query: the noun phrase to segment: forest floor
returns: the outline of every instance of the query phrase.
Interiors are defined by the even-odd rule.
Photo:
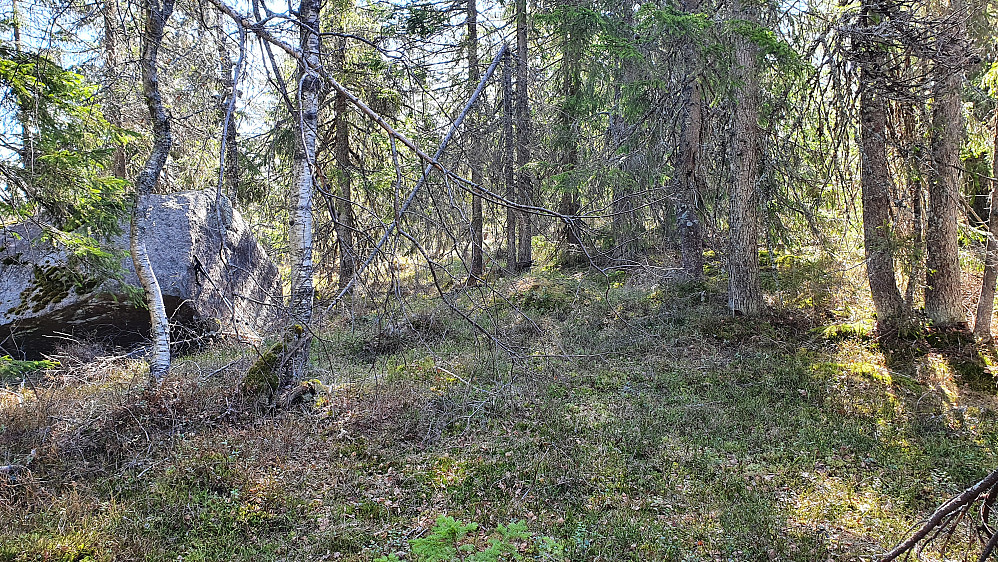
[[[238,389],[255,353],[237,345],[219,345],[178,359],[171,377],[157,390],[146,390],[145,366],[135,359],[108,355],[93,343],[66,346],[55,369],[26,375],[9,373],[0,386],[0,464],[26,464],[28,469],[0,482],[0,560],[200,560],[431,560],[430,551],[460,550],[452,559],[483,560],[505,548],[526,560],[869,560],[893,546],[940,503],[998,466],[998,406],[988,353],[982,355],[962,333],[930,334],[888,353],[871,338],[863,301],[817,273],[825,264],[784,262],[768,282],[774,309],[760,321],[726,315],[722,279],[682,285],[641,274],[541,271],[499,281],[504,287],[475,318],[493,323],[520,354],[514,361],[437,298],[414,298],[408,327],[389,332],[375,311],[336,320],[324,327],[313,357],[322,391],[310,402],[275,411],[249,401]],[[980,548],[968,539],[968,528],[953,536],[946,556],[958,560]]]

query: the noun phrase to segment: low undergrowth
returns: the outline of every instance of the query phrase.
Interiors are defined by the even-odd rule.
[[[163,387],[147,391],[141,362],[98,355],[77,364],[68,356],[44,370],[4,378],[0,403],[0,462],[28,469],[0,480],[0,561],[163,560],[866,560],[890,547],[939,503],[994,468],[998,459],[998,406],[985,352],[973,386],[963,382],[960,355],[930,344],[900,361],[882,353],[863,319],[835,313],[834,297],[786,298],[769,317],[752,321],[726,315],[719,281],[683,285],[649,277],[548,271],[511,280],[502,290],[462,289],[444,299],[413,298],[399,316],[371,313],[329,319],[313,356],[320,392],[306,403],[279,412],[241,394],[241,379],[263,350],[220,347],[180,359]],[[948,555],[962,558],[979,547],[955,535]],[[503,335],[499,344],[460,317],[467,312],[487,333]],[[789,294],[794,276],[787,272],[778,289]]]

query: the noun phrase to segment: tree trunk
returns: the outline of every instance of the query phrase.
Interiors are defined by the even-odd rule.
[[[624,264],[631,263],[637,259],[639,250],[638,237],[638,223],[635,216],[634,191],[636,180],[637,157],[634,145],[629,138],[633,129],[632,124],[628,122],[622,103],[622,89],[636,78],[634,62],[630,57],[620,60],[619,72],[614,85],[616,107],[609,120],[608,133],[609,154],[616,163],[619,173],[619,179],[612,184],[612,216],[611,231],[614,243],[612,258],[614,262]],[[621,8],[622,12],[621,17],[622,23],[629,29],[633,28],[633,7],[625,3]]]
[[[869,45],[867,58],[860,67],[860,116],[861,182],[865,255],[867,276],[876,313],[878,331],[885,334],[895,332],[904,315],[904,303],[899,290],[895,273],[895,259],[890,211],[892,186],[886,151],[887,107],[880,90],[884,87],[882,72],[886,65],[885,57],[878,45]],[[884,17],[877,0],[869,0],[863,6],[862,25],[869,27]]]
[[[516,100],[516,143],[517,187],[519,203],[530,206],[535,205],[531,173],[528,167],[530,156],[531,123],[528,93],[528,64],[527,9],[526,0],[515,0],[516,18],[517,55]],[[534,228],[534,218],[529,212],[523,211],[520,218],[519,248],[517,269],[522,270],[530,269],[532,262],[532,249],[531,244]]]
[[[701,181],[699,173],[703,111],[702,94],[698,78],[700,73],[698,51],[696,44],[689,47],[690,82],[684,94],[686,111],[681,134],[678,155],[679,161],[675,166],[677,182],[677,187],[675,200],[676,216],[680,238],[681,261],[684,274],[689,279],[701,279],[703,275],[703,244],[702,227],[698,211],[698,206]],[[700,0],[686,0],[683,4],[683,8],[688,14],[699,10]]]
[[[104,0],[102,13],[104,28],[104,65],[103,112],[109,123],[118,128],[124,127],[121,112],[121,102],[116,87],[120,70],[120,63],[117,44],[117,33],[118,15],[117,0]],[[124,147],[116,145],[112,158],[112,174],[119,179],[125,179],[127,175],[127,157]]]
[[[611,208],[613,216],[611,226],[614,244],[612,254],[613,262],[623,264],[632,263],[638,256],[638,243],[634,204],[634,168],[627,139],[630,128],[623,115],[622,110],[618,108],[617,112],[611,114],[608,129],[608,135],[612,158],[617,160],[617,166],[620,173],[619,179],[615,181],[612,187],[613,198]],[[620,103],[619,87],[616,102]]]
[[[983,341],[991,341],[991,323],[993,312],[996,284],[998,277],[998,210],[996,206],[998,202],[998,110],[994,115],[992,155],[991,192],[989,218],[989,231],[986,254],[984,272],[974,328],[974,334]]]
[[[686,114],[682,130],[678,154],[680,161],[675,168],[677,176],[676,206],[676,219],[680,236],[681,261],[684,274],[687,278],[697,280],[703,277],[703,241],[701,221],[697,210],[698,206],[700,187],[699,164],[701,148],[702,116],[702,96],[698,82],[694,78],[688,89],[686,104]]]
[[[916,175],[916,179],[910,180],[910,188],[912,207],[912,219],[911,252],[908,267],[908,277],[903,300],[904,306],[903,310],[906,315],[914,309],[915,288],[920,281],[923,272],[922,261],[924,257],[923,214],[923,200],[921,178]]]
[[[517,201],[517,194],[515,178],[514,135],[513,131],[514,109],[512,75],[512,55],[507,53],[504,62],[502,79],[503,91],[503,168],[506,191],[505,195],[508,202],[512,203]],[[507,270],[512,273],[517,271],[517,233],[516,226],[518,212],[511,206],[506,206],[506,215]]]
[[[136,182],[137,200],[131,217],[130,232],[130,249],[134,267],[144,291],[146,303],[150,313],[153,348],[149,362],[151,380],[159,381],[170,372],[170,350],[169,324],[159,284],[155,275],[144,240],[146,230],[145,219],[149,209],[144,206],[146,196],[152,194],[167,160],[172,143],[170,119],[163,103],[159,87],[157,66],[158,52],[163,40],[165,26],[173,12],[174,0],[145,0],[142,5],[145,18],[145,29],[142,39],[140,59],[143,84],[143,93],[151,118],[153,133],[153,148]]]
[[[337,93],[334,106],[335,148],[334,155],[338,170],[339,196],[337,203],[336,230],[340,257],[338,286],[341,291],[346,288],[356,271],[357,258],[354,238],[355,220],[352,199],[352,173],[350,161],[350,124],[348,119],[349,101],[344,95]],[[337,46],[336,63],[339,70],[343,70],[346,41],[342,38]]]
[[[903,295],[903,313],[908,316],[915,308],[915,289],[923,280],[924,239],[923,230],[924,218],[923,191],[922,186],[923,176],[920,162],[922,158],[921,150],[915,149],[915,144],[919,142],[913,111],[906,111],[901,116],[903,127],[902,131],[905,145],[912,147],[908,152],[906,164],[906,173],[907,189],[910,198],[912,210],[911,240],[906,267],[907,280]]]
[[[472,254],[469,283],[476,283],[483,275],[483,220],[482,197],[476,190],[472,195],[472,218],[471,222],[472,244]],[[469,94],[473,94],[480,80],[480,73],[478,51],[478,16],[476,0],[467,0],[467,30],[468,82],[470,90]],[[482,181],[481,164],[481,151],[480,134],[477,129],[480,119],[472,119],[469,128],[470,134],[470,145],[469,150],[470,156],[471,180],[475,185],[480,185]]]
[[[32,123],[33,119],[28,107],[18,107],[17,115],[21,130],[21,139],[20,160],[25,174],[30,184],[34,184],[35,162],[35,149],[32,131]],[[11,5],[12,23],[11,23],[15,52],[19,55],[24,53],[21,31],[20,17],[17,0],[12,0]]]
[[[925,312],[935,326],[950,326],[965,323],[962,301],[958,255],[958,206],[960,202],[960,153],[963,137],[961,90],[963,81],[961,45],[965,36],[961,0],[951,0],[950,9],[960,23],[955,25],[949,37],[943,37],[943,60],[937,61],[933,72],[934,84],[930,146],[932,161],[928,184],[929,199],[926,238],[926,269]]]
[[[876,78],[883,66],[882,57],[877,57],[861,67],[860,78],[861,158],[861,181],[865,254],[867,275],[876,312],[878,330],[882,333],[889,333],[896,330],[904,312],[903,301],[897,285],[890,213],[891,182],[886,153],[886,113],[885,100],[877,90],[880,86]]]
[[[734,38],[734,81],[740,85],[733,107],[730,163],[731,167],[732,183],[730,198],[729,306],[733,313],[748,316],[758,315],[762,311],[763,305],[759,274],[758,252],[759,222],[757,184],[759,180],[759,132],[758,119],[759,109],[758,48],[748,39],[737,34]],[[736,0],[735,13],[747,20],[754,20],[754,9],[746,9]]]
[[[578,188],[574,174],[579,164],[578,146],[574,127],[578,113],[577,107],[582,83],[581,70],[581,46],[576,36],[566,29],[562,33],[562,91],[563,101],[560,109],[559,142],[562,151],[561,171],[563,179],[560,186],[562,193],[557,210],[560,214],[570,217],[578,215],[580,207]],[[581,246],[580,234],[577,222],[573,220],[562,225],[562,240],[570,246],[575,247]],[[569,0],[570,5],[575,5],[575,0]]]
[[[224,149],[222,153],[224,163],[222,174],[224,191],[231,199],[239,196],[239,180],[237,130],[234,112],[234,99],[236,95],[236,67],[225,44],[226,37],[220,15],[215,28],[217,39],[217,48],[219,59],[220,87],[220,104],[219,111]]]
[[[286,355],[280,381],[282,388],[303,379],[308,368],[311,338],[310,326],[314,299],[313,272],[313,192],[315,172],[318,119],[322,82],[318,69],[320,65],[320,0],[301,0],[298,13],[301,50],[304,62],[298,64],[298,91],[299,105],[297,113],[298,140],[295,157],[296,204],[292,224],[292,281],[290,311],[293,321],[286,338]]]

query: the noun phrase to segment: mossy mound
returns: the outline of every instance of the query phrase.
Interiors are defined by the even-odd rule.
[[[273,345],[258,358],[248,370],[243,380],[242,389],[244,394],[248,397],[255,397],[269,402],[279,388],[280,382],[279,370],[286,353],[286,342],[282,341]]]
[[[974,357],[963,357],[952,360],[950,364],[959,381],[972,389],[980,392],[995,393],[996,389],[996,380],[986,359],[979,355]]]
[[[856,339],[865,341],[870,339],[873,331],[873,327],[870,323],[862,322],[845,323],[833,324],[816,328],[812,331],[823,339],[832,342],[836,342],[851,339]]]
[[[564,283],[554,279],[550,279],[546,277],[528,276],[516,282],[511,289],[510,300],[516,305],[524,309],[528,309],[543,313],[564,311],[570,308],[574,299],[574,295]]]

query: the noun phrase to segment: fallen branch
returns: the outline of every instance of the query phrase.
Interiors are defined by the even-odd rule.
[[[960,494],[946,502],[935,511],[919,530],[882,557],[879,562],[890,562],[911,551],[936,528],[944,525],[952,515],[976,502],[982,496],[998,486],[998,469]],[[980,559],[983,562],[995,548],[997,542],[994,534],[990,538]]]

